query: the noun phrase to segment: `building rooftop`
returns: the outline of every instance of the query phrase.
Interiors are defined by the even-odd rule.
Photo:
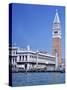
[[[38,49],[36,50],[35,51],[30,48],[30,46],[27,46],[27,48],[21,48],[14,46],[15,47],[10,47],[10,49],[15,50],[15,49],[19,51],[17,51],[18,55],[20,53],[31,53],[36,54],[43,55],[51,57],[56,57],[54,56],[53,55],[48,53],[49,52],[43,51],[39,51]]]

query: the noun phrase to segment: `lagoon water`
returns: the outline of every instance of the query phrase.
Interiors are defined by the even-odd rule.
[[[12,85],[15,86],[24,86],[37,85],[43,85],[54,84],[58,84],[65,83],[65,73],[53,72],[50,73],[46,72],[40,72],[36,73],[35,72],[31,73],[12,73]]]

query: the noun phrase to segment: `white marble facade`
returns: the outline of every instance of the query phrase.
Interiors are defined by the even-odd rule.
[[[19,69],[20,68],[21,69],[25,69],[23,70],[27,69],[25,70],[36,69],[43,69],[41,68],[49,70],[54,70],[55,69],[55,65],[56,61],[55,62],[56,58],[56,57],[45,52],[39,51],[38,50],[34,51],[30,49],[30,45],[29,47],[28,45],[26,49],[20,48],[13,46],[15,47],[9,48],[10,55],[9,53],[10,61],[11,65],[12,63],[12,68]]]

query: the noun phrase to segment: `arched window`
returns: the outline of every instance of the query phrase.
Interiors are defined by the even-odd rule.
[[[53,32],[56,34],[59,32],[57,31]]]
[[[24,60],[24,55],[23,57],[23,62]]]
[[[26,62],[27,60],[27,55],[25,56],[26,58]]]
[[[21,56],[19,56],[19,61],[21,61]]]

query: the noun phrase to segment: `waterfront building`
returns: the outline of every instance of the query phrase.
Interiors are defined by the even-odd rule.
[[[38,70],[36,69],[40,70],[38,69],[43,70],[55,70],[55,58],[56,60],[55,56],[49,54],[45,52],[39,51],[38,50],[34,51],[30,49],[30,46],[27,46],[27,49],[26,49],[15,47],[10,48],[10,56],[9,54],[10,58],[11,61],[10,62],[12,65],[12,70],[20,70],[18,69],[25,70]]]

